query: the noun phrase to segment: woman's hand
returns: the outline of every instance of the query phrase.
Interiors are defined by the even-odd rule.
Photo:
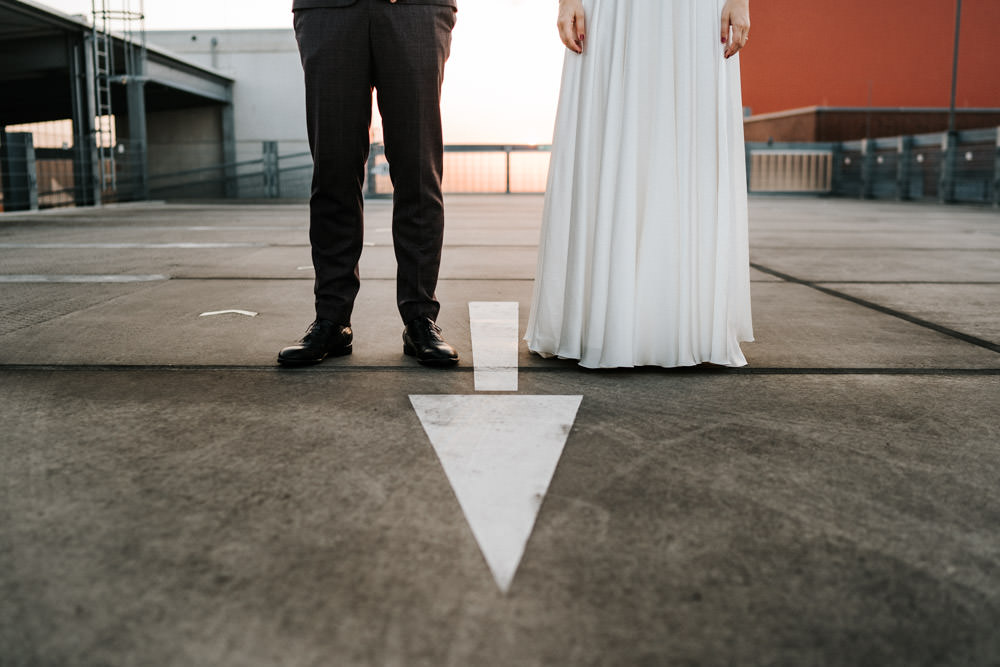
[[[558,28],[562,42],[571,50],[579,54],[583,54],[583,44],[585,37],[585,12],[581,0],[559,0]]]
[[[727,59],[739,52],[748,43],[750,26],[749,0],[727,0],[722,11],[721,22],[721,38],[722,44],[726,45],[724,55]]]

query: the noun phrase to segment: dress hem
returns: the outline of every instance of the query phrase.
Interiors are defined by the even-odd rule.
[[[584,363],[579,356],[548,352],[533,348],[529,342],[528,347],[529,351],[545,359],[556,359],[572,361],[577,361],[579,366],[592,370],[633,369],[631,368],[657,367],[666,369],[677,368],[690,368],[707,364],[728,368],[741,368],[749,365],[745,359],[736,362],[730,361],[714,361],[710,359],[667,365],[653,362],[649,363],[617,364],[596,364]],[[743,340],[739,340],[738,343],[750,343],[755,342],[753,338]]]

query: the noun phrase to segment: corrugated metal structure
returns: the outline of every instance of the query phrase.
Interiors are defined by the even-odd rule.
[[[223,164],[233,161],[232,122],[232,79],[136,41],[141,37],[128,29],[114,32],[114,19],[119,13],[105,2],[95,6],[96,21],[60,13],[26,0],[0,0],[0,172],[3,184],[2,205],[5,210],[73,204],[84,205],[149,197],[151,177],[157,173],[205,163]],[[185,155],[183,142],[150,142],[150,136],[182,137],[199,134],[202,154],[208,144],[211,155]]]

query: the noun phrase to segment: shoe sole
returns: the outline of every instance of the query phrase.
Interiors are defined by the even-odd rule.
[[[408,356],[416,357],[418,362],[422,365],[430,367],[450,367],[458,364],[459,360],[457,357],[452,359],[420,359],[417,355],[415,349],[404,343],[403,353]]]
[[[331,351],[318,360],[286,360],[278,357],[277,362],[279,365],[289,367],[300,367],[316,365],[327,359],[351,355],[352,353],[352,346],[349,346]]]

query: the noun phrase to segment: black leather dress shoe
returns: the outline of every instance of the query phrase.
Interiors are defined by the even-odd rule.
[[[443,367],[452,366],[458,363],[459,357],[455,349],[442,339],[440,328],[429,318],[422,317],[410,321],[403,332],[404,350],[405,355],[415,356],[419,363],[428,366]]]
[[[284,348],[279,352],[278,361],[281,365],[294,366],[309,365],[318,363],[329,357],[349,355],[352,351],[353,334],[350,326],[340,325],[328,320],[318,319],[310,325],[305,335],[298,344]]]

